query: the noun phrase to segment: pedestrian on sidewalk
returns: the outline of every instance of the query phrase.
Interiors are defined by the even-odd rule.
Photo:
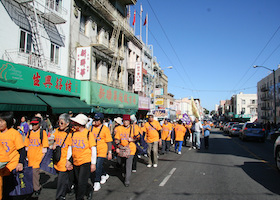
[[[204,120],[204,127],[203,125],[204,133],[204,145],[205,149],[208,149],[209,147],[209,139],[211,128],[211,127],[207,121],[208,120]]]
[[[166,118],[164,121],[164,124],[162,126],[162,132],[161,136],[162,142],[162,148],[160,154],[162,155],[166,153],[169,153],[171,143],[170,142],[171,139],[172,125],[170,122],[170,120]]]
[[[24,146],[26,147],[28,161],[28,165],[29,167],[33,167],[33,179],[34,197],[38,197],[40,194],[41,190],[41,186],[39,181],[40,179],[40,164],[47,151],[48,147],[49,147],[47,134],[45,130],[41,130],[40,125],[41,127],[41,118],[39,117],[33,117],[30,123],[32,125],[32,129],[28,134],[24,142]]]
[[[131,125],[133,129],[133,133],[135,134],[136,133],[135,137],[135,141],[133,141],[135,142],[140,139],[140,128],[137,123],[137,119],[135,115],[131,115],[130,117],[131,121]],[[136,151],[133,158],[132,171],[134,173],[136,173],[137,169],[137,165],[139,152],[137,148],[136,147]]]
[[[96,142],[97,146],[97,164],[95,173],[95,177],[92,176],[91,179],[94,184],[94,191],[98,191],[102,188],[100,184],[105,184],[109,177],[109,175],[105,172],[103,164],[106,159],[111,160],[112,158],[112,138],[110,130],[107,126],[103,125],[104,119],[104,114],[102,113],[96,113],[94,116],[93,121],[94,119],[94,125],[92,129],[92,133]]]
[[[88,181],[90,174],[96,170],[96,142],[93,136],[88,129],[85,128],[88,121],[88,117],[83,114],[79,114],[75,117],[70,119],[72,124],[75,131],[72,135],[72,153],[74,172],[75,176],[76,192],[76,200],[83,200],[86,195],[88,199],[92,199],[92,195],[93,191]],[[71,164],[67,161],[66,166],[67,169],[71,169]]]
[[[194,128],[194,133],[193,137],[195,145],[193,148],[196,149],[196,147],[199,151],[200,149],[201,141],[200,136],[201,138],[201,132],[203,136],[204,135],[204,131],[201,123],[198,118],[195,119]]]
[[[148,158],[148,163],[147,167],[150,168],[152,165],[152,163],[154,168],[156,168],[158,165],[158,148],[160,137],[160,133],[162,129],[158,121],[154,120],[154,117],[152,113],[148,113],[148,122],[145,123],[146,134],[145,139],[148,145],[148,152],[147,150]],[[153,162],[152,160],[151,153],[153,150]]]
[[[116,152],[119,153],[121,148],[125,147],[129,147],[130,153],[127,157],[122,157],[118,156],[118,160],[122,167],[122,171],[125,171],[125,179],[124,183],[127,188],[130,184],[130,178],[132,170],[133,159],[136,152],[136,146],[134,142],[136,141],[136,137],[139,136],[139,131],[138,129],[134,129],[133,125],[131,124],[130,115],[123,115],[123,125],[118,129],[117,129],[115,137],[115,142],[117,146]]]
[[[53,149],[56,149],[57,145],[61,147],[61,153],[60,160],[56,163],[54,163],[54,167],[57,171],[58,175],[57,187],[56,196],[56,200],[64,200],[69,186],[69,172],[66,167],[66,163],[68,166],[72,164],[69,162],[70,156],[69,150],[71,153],[72,149],[72,132],[70,132],[70,127],[69,129],[70,121],[70,117],[68,114],[64,113],[59,116],[59,128],[56,129],[54,135],[54,141]]]
[[[25,137],[27,134],[29,130],[29,126],[27,122],[27,118],[26,116],[22,116],[21,119],[20,127],[19,125],[17,128],[22,136],[23,138],[24,140],[25,138]]]
[[[181,151],[184,138],[186,132],[186,128],[182,125],[182,120],[179,120],[177,125],[176,125],[174,129],[175,129],[175,152],[179,154],[181,154]]]

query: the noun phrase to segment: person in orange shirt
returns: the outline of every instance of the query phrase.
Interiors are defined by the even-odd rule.
[[[96,144],[95,140],[93,136],[88,129],[85,128],[88,121],[88,117],[83,114],[79,114],[75,117],[70,119],[72,122],[73,127],[75,131],[72,136],[72,152],[67,154],[67,157],[70,157],[72,154],[74,171],[77,189],[76,192],[76,200],[82,200],[87,193],[87,199],[92,199],[92,195],[93,193],[92,188],[89,184],[88,181],[90,174],[96,170]],[[72,167],[70,163],[66,161],[66,168],[71,169]]]
[[[26,147],[28,161],[28,165],[29,167],[33,167],[33,181],[34,197],[38,197],[40,194],[41,190],[41,186],[39,182],[40,178],[40,164],[42,160],[42,159],[47,151],[48,146],[49,147],[47,134],[45,130],[43,132],[43,137],[41,142],[40,134],[41,128],[40,130],[41,118],[39,117],[33,117],[30,123],[31,125],[32,123],[32,130],[28,133],[26,138],[24,142],[24,146]]]
[[[124,183],[126,187],[128,187],[130,183],[130,175],[131,177],[133,159],[135,155],[136,151],[136,146],[134,142],[135,142],[136,138],[139,134],[139,130],[134,128],[131,124],[131,122],[130,115],[123,115],[123,126],[119,126],[121,127],[116,131],[115,139],[115,143],[124,147],[127,146],[129,146],[130,150],[130,156],[127,158],[122,158],[118,157],[120,162],[120,163],[125,164],[126,168],[125,173],[125,181]],[[119,150],[117,147],[117,154]]]
[[[152,113],[148,113],[148,122],[146,122],[144,126],[146,130],[146,132],[145,139],[148,145],[148,151],[147,149],[148,159],[148,164],[147,166],[149,169],[152,165],[152,163],[155,168],[158,166],[158,148],[160,137],[159,138],[160,134],[158,131],[161,131],[162,127],[160,125],[158,121],[154,120],[154,117]],[[151,153],[153,150],[153,155],[154,163],[152,162]]]
[[[163,155],[165,153],[169,153],[169,151],[171,143],[170,142],[171,138],[171,134],[173,127],[172,129],[172,125],[169,121],[171,120],[166,119],[165,118],[164,123],[162,126],[162,132],[161,136],[162,142],[162,146],[161,153],[159,154]]]
[[[100,184],[105,184],[109,177],[109,176],[105,171],[103,165],[104,161],[108,158],[108,160],[112,160],[112,137],[110,131],[110,130],[107,126],[103,125],[104,118],[104,114],[102,113],[96,113],[94,116],[93,120],[95,121],[94,127],[92,129],[92,134],[93,134],[96,141],[97,147],[97,165],[96,167],[95,178],[92,177],[92,182],[94,182],[94,191],[98,191],[102,188]]]
[[[0,199],[2,199],[3,183],[3,176],[5,173],[5,168],[6,164],[10,161],[10,159],[8,155],[8,154],[4,148],[4,147],[0,141],[0,165],[1,163],[0,170]]]
[[[2,147],[4,147],[1,151],[1,156],[3,160],[1,160],[1,162],[5,162],[9,161],[5,166],[5,167],[1,169],[1,176],[5,176],[3,178],[3,199],[10,199],[9,194],[12,189],[14,189],[15,186],[13,178],[13,174],[9,173],[14,170],[18,171],[22,171],[23,169],[23,165],[25,158],[25,154],[26,154],[21,134],[16,130],[12,128],[14,124],[13,117],[13,113],[11,112],[2,112],[4,113],[0,113],[0,141],[2,145]],[[8,159],[7,157],[8,154]]]
[[[137,119],[135,115],[131,115],[130,117],[131,123],[132,129],[133,127],[133,132],[136,133],[137,133],[137,138],[134,138],[137,140],[138,139],[139,141],[140,137],[140,128],[137,124]],[[136,173],[137,169],[138,155],[139,153],[136,147],[136,152],[133,159],[132,168],[132,172]]]
[[[181,150],[184,138],[185,132],[186,134],[186,129],[182,124],[182,120],[179,120],[177,125],[176,125],[174,129],[175,129],[175,142],[176,140],[175,147],[175,152],[178,152],[176,153],[181,154]]]
[[[59,128],[56,129],[54,134],[54,138],[55,144],[54,142],[53,148],[54,150],[57,146],[61,146],[61,155],[60,160],[56,163],[54,164],[54,168],[56,169],[58,173],[57,188],[56,195],[56,199],[65,199],[66,194],[68,185],[69,183],[69,178],[68,171],[66,168],[66,164],[70,158],[69,155],[67,158],[68,151],[72,152],[71,151],[72,140],[69,126],[70,122],[70,117],[68,114],[64,113],[59,116]],[[68,165],[70,164],[69,162]]]

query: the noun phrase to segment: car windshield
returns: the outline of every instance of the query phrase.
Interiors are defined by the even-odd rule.
[[[246,125],[246,128],[263,128],[261,124],[257,124],[249,123]]]

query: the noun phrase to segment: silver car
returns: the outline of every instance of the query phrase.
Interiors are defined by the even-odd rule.
[[[280,135],[276,140],[274,146],[274,156],[276,164],[277,169],[280,171]]]

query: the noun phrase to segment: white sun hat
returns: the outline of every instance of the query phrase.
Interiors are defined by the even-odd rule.
[[[78,114],[76,117],[72,118],[70,118],[71,120],[81,125],[86,125],[87,124],[89,119],[88,118],[86,115],[82,114]]]
[[[120,117],[118,117],[114,119],[115,122],[119,124],[122,124],[122,118]]]

